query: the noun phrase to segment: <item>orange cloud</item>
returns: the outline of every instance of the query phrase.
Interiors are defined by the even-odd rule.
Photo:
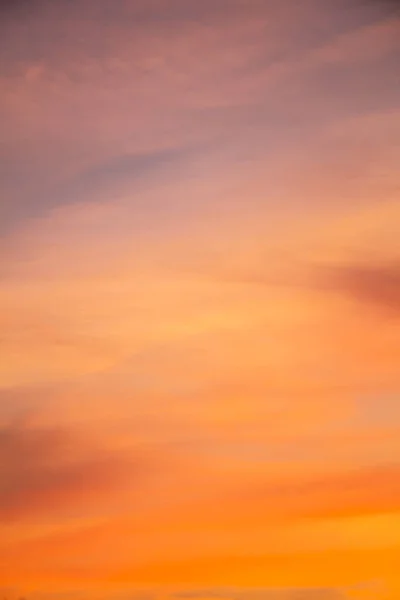
[[[366,303],[376,307],[396,316],[400,309],[400,266],[395,263],[394,264],[373,266],[369,264],[365,265],[355,266],[350,265],[341,267],[340,266],[327,268],[324,279],[327,281],[327,286],[335,290],[351,296],[362,303]]]
[[[0,110],[5,115],[1,146],[2,228],[0,240],[0,521],[0,581],[38,594],[63,593],[109,600],[145,589],[171,600],[180,584],[196,596],[227,585],[243,587],[232,595],[244,600],[251,588],[263,588],[266,598],[339,597],[372,577],[391,584],[384,600],[393,600],[399,585],[399,422],[398,313],[399,127],[397,75],[398,19],[346,3],[248,0],[61,1],[24,3],[0,22],[0,42],[3,46]],[[36,418],[20,425],[12,418],[29,407]]]
[[[111,493],[128,482],[134,485],[143,468],[133,457],[122,457],[104,448],[93,446],[80,435],[72,431],[57,429],[43,429],[39,427],[9,423],[0,429],[0,477],[1,481],[0,516],[1,521],[17,520],[77,510],[83,511],[98,501],[102,495]]]

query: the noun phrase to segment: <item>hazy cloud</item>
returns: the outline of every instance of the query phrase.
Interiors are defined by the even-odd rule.
[[[397,323],[385,315],[399,315],[398,205],[399,169],[399,20],[384,2],[365,0],[19,0],[0,3],[0,112],[3,117],[0,148],[1,225],[0,254],[0,518],[6,532],[1,541],[0,579],[10,585],[23,583],[46,592],[100,586],[95,600],[113,600],[131,591],[131,600],[159,598],[157,585],[170,584],[160,600],[181,585],[189,586],[174,597],[237,600],[324,600],[340,598],[342,578],[352,573],[356,581],[392,574],[399,519],[399,427],[395,396],[399,388]],[[227,582],[240,586],[262,581],[265,590],[205,588]],[[16,411],[43,410],[35,419],[11,421]]]
[[[278,589],[270,588],[251,588],[247,589],[237,588],[211,588],[187,590],[181,591],[174,594],[173,598],[185,599],[189,600],[194,599],[200,600],[205,599],[248,600],[338,600],[346,598],[344,592],[339,588],[283,588]]]
[[[373,306],[397,317],[400,311],[400,263],[395,262],[391,264],[374,265],[370,264],[361,265],[335,266],[326,268],[323,273],[323,287],[345,294],[364,304]]]
[[[0,428],[0,519],[19,518],[63,509],[84,507],[91,496],[109,492],[127,482],[130,477],[135,481],[142,469],[133,458],[128,460],[102,447],[98,448],[71,430],[43,428],[12,422]]]

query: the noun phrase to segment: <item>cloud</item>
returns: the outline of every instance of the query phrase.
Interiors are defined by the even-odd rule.
[[[303,574],[301,550],[392,543],[398,522],[393,514],[399,504],[398,466],[386,464],[398,450],[396,416],[388,401],[382,417],[382,392],[398,390],[397,341],[391,321],[359,309],[358,303],[396,312],[398,267],[391,257],[398,239],[393,211],[368,213],[367,204],[382,207],[397,189],[397,112],[386,110],[399,103],[394,79],[399,23],[349,8],[349,2],[249,0],[118,0],[32,0],[29,10],[11,11],[0,27],[1,109],[5,120],[0,158],[6,233],[1,242],[0,326],[0,399],[6,407],[0,409],[0,521],[12,521],[2,542],[1,574],[26,582],[54,577],[69,585],[87,579],[100,586],[109,578],[131,581],[186,583],[191,597],[214,593],[196,586],[259,581],[287,589],[227,590],[231,598],[334,598],[341,590],[323,587],[337,582],[348,567],[337,559],[311,557]],[[142,481],[148,466],[131,439],[172,459],[150,483]],[[42,423],[9,423],[15,405],[26,411],[39,404],[44,411]],[[353,396],[375,394],[380,420],[371,408],[354,418]],[[357,472],[357,465],[376,461],[380,466]],[[277,573],[273,556],[284,554]]]
[[[138,214],[161,211],[164,198],[157,198],[158,202],[145,207],[141,195],[143,188],[150,189],[156,180],[158,184],[164,184],[180,170],[188,169],[190,165],[205,156],[210,147],[200,143],[196,145],[186,145],[142,153],[128,153],[109,157],[103,162],[89,166],[78,173],[63,185],[59,187],[56,193],[36,203],[34,209],[37,214],[46,212],[50,209],[61,205],[78,204],[84,207],[89,197],[94,200],[97,204],[110,203],[110,198],[120,197],[125,194],[129,197],[132,210],[136,208]]]
[[[400,312],[400,263],[394,262],[390,264],[372,265],[373,264],[358,265],[333,266],[325,269],[322,276],[322,286],[337,292],[342,293],[365,305],[370,305],[376,308],[384,311],[390,315],[398,316]]]
[[[223,599],[230,600],[339,600],[345,597],[344,593],[341,589],[332,587],[320,588],[266,588],[231,588],[218,588],[190,589],[177,592],[171,597],[183,600]]]
[[[367,466],[363,468],[343,470],[335,473],[329,473],[325,475],[303,476],[302,480],[275,484],[261,484],[256,493],[254,488],[252,492],[255,504],[259,505],[260,514],[273,510],[278,514],[300,516],[307,516],[315,518],[357,516],[396,512],[399,506],[400,492],[400,465],[396,463]]]
[[[400,13],[400,5],[399,0],[364,0],[365,5],[378,8],[382,14],[397,15]]]
[[[133,484],[140,476],[143,467],[134,458],[130,460],[110,450],[92,444],[72,430],[66,430],[59,428],[42,428],[22,423],[11,422],[0,427],[0,521],[16,519],[72,509],[85,510],[87,503],[95,503],[97,498],[121,488],[132,478]]]
[[[260,588],[232,587],[226,586],[224,587],[199,588],[188,589],[163,593],[153,589],[113,591],[112,595],[104,596],[113,600],[158,600],[162,597],[166,600],[189,600],[193,599],[198,600],[294,600],[344,600],[346,592],[340,588],[330,587],[288,587],[276,588],[270,587]],[[59,600],[71,600],[82,595],[80,590],[50,591],[43,591],[39,589],[28,596],[32,600],[46,600],[50,597]],[[4,596],[11,600],[21,598],[22,592],[17,595],[16,590],[4,588]],[[96,598],[103,600],[103,594],[96,592]],[[91,597],[90,593],[86,592],[87,598]]]
[[[23,9],[28,4],[26,0],[0,0],[0,11],[5,13],[10,12],[17,10],[17,11],[22,8]]]
[[[292,1],[282,2],[282,9],[272,2],[247,1],[194,3],[179,1],[168,3],[154,2],[67,2],[44,3],[40,11],[30,11],[26,19],[19,19],[1,35],[6,76],[3,80],[2,109],[7,117],[4,135],[8,145],[0,158],[3,165],[2,188],[7,199],[2,208],[2,224],[18,222],[66,200],[64,194],[73,196],[75,183],[86,193],[86,177],[100,188],[105,180],[124,178],[130,169],[137,169],[135,156],[206,140],[215,141],[216,132],[225,137],[222,145],[243,147],[244,133],[247,129],[245,145],[252,149],[261,143],[276,146],[283,139],[294,135],[300,124],[307,131],[323,120],[337,118],[346,93],[346,108],[358,113],[379,93],[380,105],[395,93],[375,85],[375,77],[382,76],[392,87],[393,75],[380,68],[359,90],[360,76],[341,79],[333,72],[334,85],[327,91],[328,82],[314,72],[330,62],[339,62],[346,71],[349,59],[357,63],[372,52],[384,53],[396,37],[396,24],[358,29],[357,24],[346,25],[346,13],[324,8],[333,19],[323,18],[316,9],[317,3],[309,1],[299,7]]]

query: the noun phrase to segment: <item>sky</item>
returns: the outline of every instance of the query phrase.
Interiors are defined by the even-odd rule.
[[[400,202],[400,15],[395,2],[365,0],[12,0],[0,2],[0,592],[6,600],[340,600],[356,599],[395,600],[400,597]]]

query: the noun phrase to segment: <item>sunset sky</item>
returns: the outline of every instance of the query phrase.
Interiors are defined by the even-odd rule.
[[[399,600],[400,590],[400,15],[395,2],[364,0],[11,0],[0,2],[0,595],[7,600],[228,600]]]

